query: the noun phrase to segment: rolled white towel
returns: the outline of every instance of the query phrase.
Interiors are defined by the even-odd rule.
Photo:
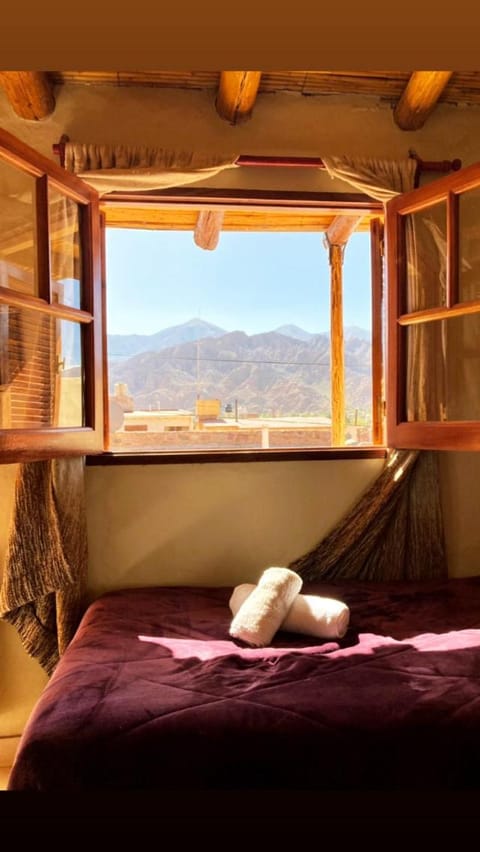
[[[348,606],[344,603],[335,599],[314,595],[304,595],[297,594],[280,627],[286,631],[302,633],[320,638],[342,638],[348,629],[350,614]],[[235,587],[229,602],[230,608],[234,616],[255,591],[255,585],[246,583]]]
[[[252,646],[261,647],[268,645],[285,618],[294,600],[302,586],[302,578],[297,574],[289,569],[280,567],[270,567],[264,571],[257,585],[252,587],[251,593],[238,608],[230,626],[229,632],[232,637],[237,638]]]

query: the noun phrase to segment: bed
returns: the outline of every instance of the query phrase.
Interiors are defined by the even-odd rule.
[[[113,591],[93,601],[37,704],[23,734],[9,781],[10,791],[167,790],[236,790],[287,789],[325,790],[473,789],[480,787],[480,577],[420,583],[305,583],[301,593],[336,597],[350,606],[350,627],[343,639],[330,641],[279,631],[268,648],[249,648],[228,637],[230,588],[138,588]]]

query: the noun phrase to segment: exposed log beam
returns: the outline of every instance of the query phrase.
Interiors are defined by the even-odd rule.
[[[394,111],[394,120],[399,127],[404,130],[416,130],[422,127],[435,106],[439,98],[449,81],[453,73],[452,71],[414,71],[411,76]]]
[[[201,248],[207,250],[214,250],[218,244],[220,234],[222,227],[224,216],[224,212],[215,210],[201,210],[198,215],[194,232],[194,242]]]
[[[55,100],[52,86],[45,72],[33,71],[0,71],[0,80],[9,101],[13,109],[21,118],[31,120],[42,120],[52,113],[55,107]]]
[[[326,232],[326,236],[330,246],[335,245],[341,246],[345,245],[362,220],[364,216],[338,215],[331,223]]]
[[[261,71],[222,71],[216,101],[216,108],[219,116],[234,125],[246,120],[250,117],[256,98],[261,76]]]

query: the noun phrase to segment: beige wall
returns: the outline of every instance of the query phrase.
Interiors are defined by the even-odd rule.
[[[256,580],[263,569],[270,565],[284,565],[310,548],[346,511],[382,468],[383,460],[361,460],[357,461],[275,462],[214,464],[87,467],[87,493],[91,592],[96,595],[108,588],[141,585],[227,585]]]
[[[36,661],[27,655],[14,628],[5,622],[0,621],[0,767],[6,764],[11,753],[11,742],[7,739],[21,733],[36,698],[47,681],[47,677]],[[0,465],[0,576],[7,543],[8,532],[13,506],[14,485],[17,465]]]
[[[440,472],[447,555],[450,575],[455,577],[480,574],[480,522],[479,517],[480,495],[480,452],[439,452]]]
[[[217,116],[214,105],[215,92],[188,91],[176,89],[93,87],[68,84],[57,88],[57,106],[52,116],[40,122],[23,121],[16,116],[0,90],[0,125],[46,155],[53,157],[51,147],[65,132],[72,140],[104,143],[120,141],[223,152],[317,156],[334,153],[349,153],[361,156],[404,157],[412,147],[424,159],[445,159],[460,157],[465,165],[478,160],[478,139],[480,135],[480,109],[440,104],[420,131],[403,132],[394,124],[391,105],[386,101],[380,105],[371,98],[361,97],[354,101],[338,96],[303,96],[293,93],[259,94],[252,119],[234,128]],[[271,185],[272,169],[235,169],[215,178],[214,184]],[[332,191],[336,185],[321,171],[286,169],[277,178],[284,186],[286,181],[311,189],[323,185]]]
[[[87,485],[91,595],[117,586],[161,583],[228,584],[254,579],[266,564],[284,564],[313,545],[351,505],[380,469],[381,461],[356,461],[101,467],[87,468]],[[0,91],[0,125],[50,157],[52,144],[65,132],[74,140],[101,142],[119,141],[240,153],[318,155],[344,152],[360,155],[404,157],[412,147],[425,159],[462,158],[464,166],[479,159],[480,110],[439,106],[421,131],[406,133],[396,128],[389,103],[378,105],[366,97],[354,103],[333,96],[305,97],[293,94],[259,95],[252,120],[236,128],[220,120],[214,110],[214,93],[158,89],[92,88],[68,85],[58,90],[55,114],[41,123],[18,120]],[[480,533],[475,508],[480,502],[480,454],[442,454],[441,470],[451,574],[479,573]],[[12,628],[0,622],[0,737],[19,733],[46,678],[39,667],[23,651]],[[227,185],[339,190],[346,188],[331,181],[323,172],[279,171],[249,169],[223,173],[214,184]],[[0,466],[0,557],[4,549],[11,508],[14,465]]]
[[[255,581],[263,568],[269,565],[285,565],[308,550],[330,530],[374,479],[384,464],[381,460],[333,461],[88,467],[86,477],[89,542],[90,597],[94,597],[111,588],[141,585],[228,585]],[[447,555],[450,577],[480,574],[480,525],[477,520],[480,492],[480,453],[439,453],[439,460]]]

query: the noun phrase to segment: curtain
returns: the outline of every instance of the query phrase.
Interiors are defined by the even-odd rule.
[[[372,581],[429,579],[447,577],[436,454],[413,451],[392,451],[383,472],[356,504],[322,541],[306,554],[290,563],[289,567],[307,579],[337,580],[352,579]]]
[[[351,578],[370,580],[403,579],[423,579],[447,576],[447,568],[436,454],[429,452],[395,450],[390,455],[383,472],[341,522],[321,541],[304,555],[290,563],[289,567],[309,579]],[[356,188],[385,203],[397,194],[413,189],[416,164],[411,158],[401,162],[344,157],[323,157],[324,164],[332,177],[343,180]],[[422,364],[423,392],[429,394],[428,363],[423,361],[424,339],[419,333],[410,349],[407,383],[408,391],[417,386],[419,364]],[[407,250],[411,259],[412,272],[409,276],[409,300],[417,298],[415,289],[420,283],[416,264],[418,236],[411,223],[407,233]]]
[[[412,158],[408,158],[402,161],[394,161],[371,158],[354,158],[346,156],[321,156],[327,171],[331,177],[344,181],[360,191],[384,203],[388,201],[398,194],[414,189],[415,174],[418,163]]]
[[[236,168],[235,164],[238,154],[205,154],[191,151],[173,150],[143,146],[112,145],[102,145],[67,142],[65,148],[65,168],[77,175],[98,191],[100,195],[116,191],[141,192],[189,184],[212,177],[226,169]]]
[[[442,420],[446,412],[446,331],[445,323],[411,326],[406,333],[408,342],[406,380],[407,420]],[[407,304],[409,312],[441,303],[446,287],[446,223],[444,233],[440,227],[441,211],[435,206],[412,216],[407,216],[406,221],[407,282]],[[345,156],[323,157],[324,165],[331,177],[346,181],[355,188],[385,203],[397,195],[413,189],[417,164],[413,157],[400,161],[379,160],[372,158],[357,159]]]
[[[446,322],[441,322],[415,324],[407,327],[406,392],[407,421],[442,420],[446,415]],[[421,310],[445,303],[446,283],[446,233],[442,233],[435,219],[440,211],[435,207],[406,218],[407,281],[407,312]]]
[[[25,463],[19,466],[15,489],[14,508],[0,591],[0,617],[15,627],[27,652],[50,674],[73,636],[83,611],[87,566],[87,539],[83,474],[84,460],[78,457]]]

